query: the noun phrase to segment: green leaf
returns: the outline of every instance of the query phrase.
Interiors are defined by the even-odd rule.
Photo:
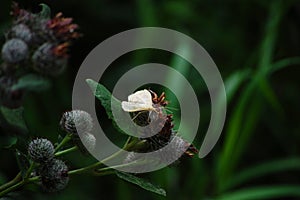
[[[21,89],[25,89],[29,91],[40,91],[45,90],[49,88],[51,84],[49,80],[40,76],[33,74],[29,74],[20,78],[16,84],[11,88],[14,90]]]
[[[121,102],[112,96],[112,95],[105,86],[94,81],[90,79],[87,79],[86,81],[92,90],[94,95],[100,100],[102,105],[105,109],[109,118],[114,120],[111,107],[111,103],[113,103],[112,107],[113,106],[121,108]]]
[[[123,130],[116,124],[122,124],[122,122],[120,121],[117,122],[114,117],[112,111],[112,107],[114,107],[114,109],[119,117],[120,120],[123,119],[125,119],[120,116],[127,114],[122,110],[120,101],[114,97],[112,95],[106,87],[90,79],[85,80],[90,87],[95,97],[99,99],[107,114],[109,119],[111,119],[113,122],[114,127],[120,132],[124,134],[126,134],[126,132],[130,131],[130,127],[129,126],[127,130]]]
[[[160,195],[165,196],[166,196],[166,191],[163,189],[159,187],[154,185],[146,180],[135,176],[130,174],[118,171],[116,173],[118,177],[124,180],[139,186],[144,189]]]
[[[17,163],[21,172],[23,178],[26,175],[27,171],[29,168],[30,163],[26,155],[17,149],[16,150],[16,155]]]
[[[15,109],[11,109],[1,106],[0,108],[0,112],[1,112],[4,118],[9,125],[14,126],[21,129],[22,130],[26,132],[28,131],[28,130],[23,117],[23,111],[24,111],[23,107],[22,107]]]
[[[41,13],[40,11],[39,16],[43,18],[48,19],[51,17],[51,10],[49,6],[45,4],[41,3],[40,5],[42,8]]]

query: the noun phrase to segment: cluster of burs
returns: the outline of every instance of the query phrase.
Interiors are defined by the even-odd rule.
[[[28,146],[28,154],[35,166],[34,168],[35,170],[33,176],[39,176],[40,182],[42,186],[46,191],[51,192],[55,192],[64,189],[67,185],[69,181],[68,168],[64,161],[57,159],[56,154],[58,150],[58,147],[55,149],[53,144],[47,139],[42,138],[38,138],[31,141]],[[93,135],[89,133],[93,127],[93,121],[91,116],[87,112],[79,110],[72,110],[74,111],[65,112],[62,116],[60,123],[61,129],[67,133],[73,140],[74,144],[78,146],[80,150],[85,150],[81,142],[79,145],[79,137],[78,132],[82,132],[82,138],[87,147],[94,148],[96,144],[96,139]]]
[[[43,187],[46,191],[53,192],[58,191],[64,189],[67,185],[69,180],[68,173],[68,168],[65,163],[61,160],[54,158],[55,149],[52,143],[48,139],[39,138],[31,141],[28,147],[28,154],[33,161],[38,165],[37,170],[35,173],[40,176],[41,183]]]
[[[75,31],[78,27],[77,25],[72,23],[72,18],[64,18],[60,12],[52,18],[50,16],[50,10],[46,5],[42,5],[42,11],[39,13],[33,13],[23,9],[19,8],[17,4],[13,4],[11,15],[13,16],[12,26],[5,32],[5,42],[2,47],[1,51],[2,63],[0,66],[0,98],[1,104],[11,108],[18,107],[21,103],[24,91],[16,89],[14,85],[18,82],[20,78],[27,74],[31,73],[43,76],[56,76],[62,73],[67,63],[68,55],[68,49],[72,40],[79,37],[79,34]]]

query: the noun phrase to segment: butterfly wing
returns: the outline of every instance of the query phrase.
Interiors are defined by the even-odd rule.
[[[150,110],[153,109],[152,104],[150,108],[149,105],[141,103],[129,102],[123,101],[121,104],[123,110],[127,112],[134,112],[146,110]]]
[[[153,109],[152,102],[152,98],[151,93],[147,90],[136,91],[135,93],[128,96],[128,102],[124,101],[122,103],[122,109],[127,112],[133,112],[145,110],[151,110]]]
[[[153,106],[152,105],[152,98],[151,93],[147,90],[146,89],[144,90],[138,91],[133,94],[129,95],[128,98],[128,102],[132,102],[141,103],[149,105]]]

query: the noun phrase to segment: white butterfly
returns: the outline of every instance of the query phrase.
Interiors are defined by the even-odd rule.
[[[152,104],[152,98],[151,94],[148,90],[144,89],[136,92],[135,93],[128,96],[128,101],[122,101],[121,105],[123,110],[127,112],[147,111],[155,110]]]

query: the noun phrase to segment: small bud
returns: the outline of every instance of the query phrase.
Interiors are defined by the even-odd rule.
[[[46,139],[36,139],[32,141],[31,141],[28,148],[28,153],[32,160],[39,163],[43,163],[48,161],[54,157],[54,152],[55,152],[53,144],[48,140]]]
[[[51,192],[55,192],[64,189],[67,185],[69,181],[68,172],[68,168],[64,162],[60,160],[56,159],[53,159],[48,162],[44,164],[41,168],[39,173],[41,177],[41,181],[42,185],[46,191]]]
[[[21,107],[24,94],[23,90],[15,89],[12,88],[15,83],[16,85],[17,80],[15,78],[8,76],[2,76],[4,77],[0,77],[0,105],[3,105],[9,108],[16,108]]]
[[[14,38],[14,39],[9,40],[3,45],[2,50],[2,59],[7,62],[13,64],[23,61],[28,55],[29,51],[28,52],[28,47],[27,45],[23,40]]]
[[[65,131],[73,134],[78,135],[78,132],[82,133],[85,132],[89,132],[92,130],[93,126],[93,120],[90,114],[84,111],[80,110],[72,110],[74,111],[65,112],[62,117],[60,123],[61,128]]]
[[[65,68],[67,63],[67,58],[63,56],[59,56],[55,55],[55,45],[50,43],[45,43],[39,47],[34,53],[32,57],[32,60],[34,64],[34,69],[40,73],[47,75],[50,75],[55,76],[61,74]]]
[[[27,25],[23,24],[18,24],[14,26],[13,26],[9,35],[10,37],[14,38],[18,38],[22,40],[28,44],[32,41],[33,37],[33,35],[31,31],[28,27]]]
[[[89,133],[84,133],[81,138],[83,143],[85,146],[87,150],[92,151],[95,149],[96,145],[96,140],[95,136]]]

